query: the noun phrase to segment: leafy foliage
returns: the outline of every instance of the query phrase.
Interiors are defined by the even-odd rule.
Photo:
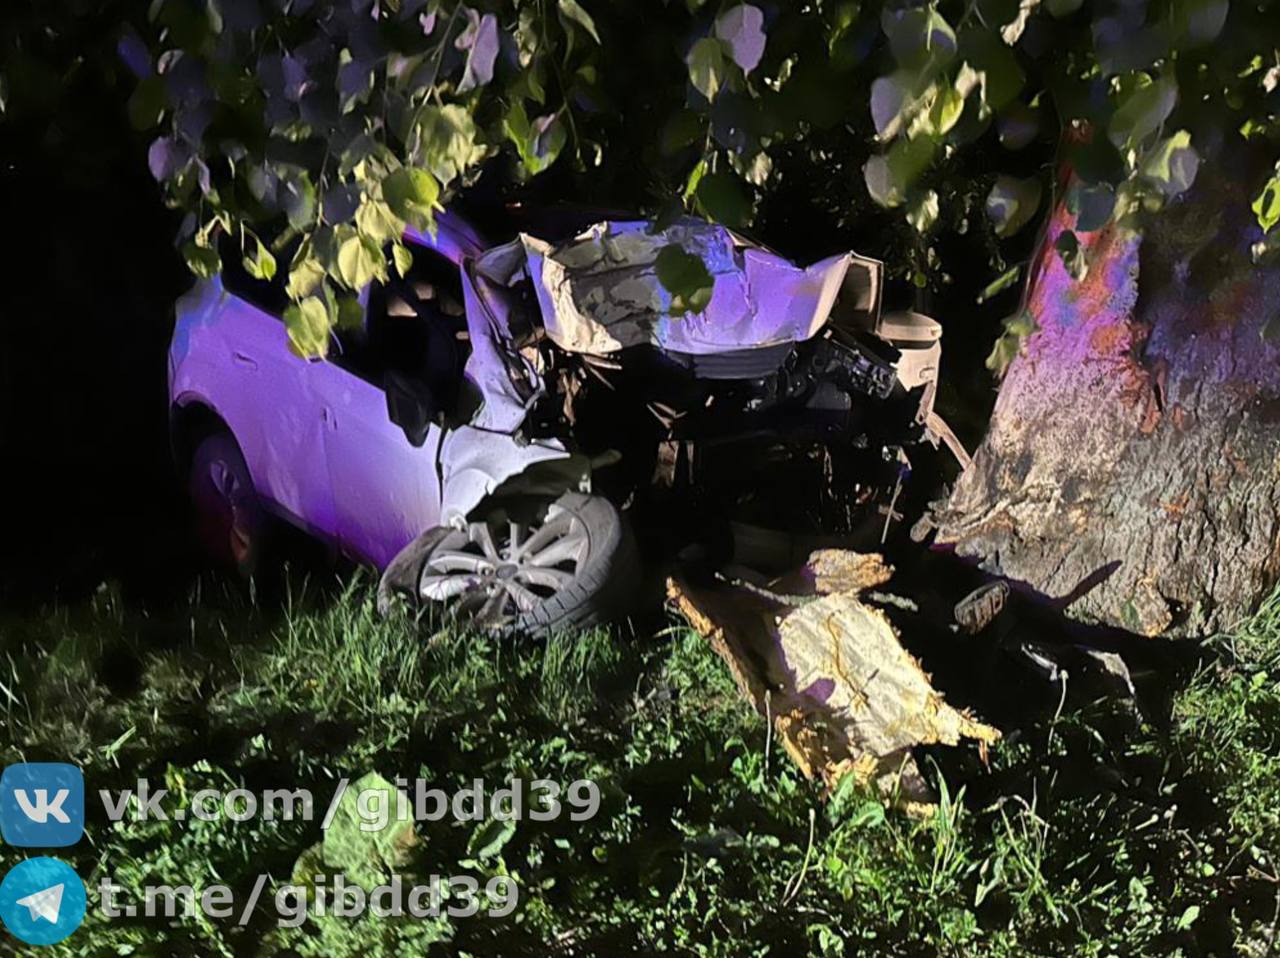
[[[153,131],[148,162],[171,204],[187,213],[178,241],[193,272],[208,276],[220,268],[218,236],[253,234],[246,257],[260,273],[291,238],[305,240],[290,263],[277,263],[295,300],[334,295],[388,272],[405,225],[427,230],[453,195],[484,176],[508,181],[560,172],[591,175],[612,204],[664,215],[677,205],[743,229],[801,185],[842,224],[861,216],[886,225],[875,252],[922,286],[949,282],[949,237],[985,248],[993,282],[1024,255],[1035,224],[1060,200],[1059,163],[1067,163],[1077,178],[1064,198],[1081,210],[1078,229],[1131,228],[1190,187],[1206,152],[1279,139],[1280,27],[1273,1],[1190,0],[1116,5],[1075,0],[863,3],[835,0],[796,5],[667,0],[638,12],[589,0],[357,0],[336,4],[273,0],[155,0],[125,31],[119,53],[139,79],[127,111],[135,125]],[[1273,182],[1250,186],[1268,253],[1279,207]],[[9,57],[3,75],[9,96],[26,82]]]

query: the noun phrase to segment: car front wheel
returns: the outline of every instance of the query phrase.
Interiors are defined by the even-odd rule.
[[[628,600],[639,590],[639,559],[632,536],[617,508],[605,498],[567,492],[531,519],[520,520],[505,514],[468,523],[467,528],[433,530],[420,540],[424,545],[417,571],[415,594],[420,601],[441,607],[460,624],[502,633],[546,635],[569,629],[589,627],[614,620],[627,611]]]

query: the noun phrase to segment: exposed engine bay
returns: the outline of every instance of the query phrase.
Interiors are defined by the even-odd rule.
[[[601,223],[558,246],[526,235],[486,253],[474,266],[479,285],[503,297],[510,339],[526,367],[520,390],[526,415],[520,432],[531,440],[554,439],[592,459],[594,483],[617,501],[665,506],[665,491],[700,524],[712,516],[840,536],[873,528],[884,538],[910,468],[911,451],[936,449],[941,441],[962,457],[964,452],[932,411],[942,343],[940,324],[918,313],[882,313],[883,263],[847,252],[804,269],[713,224],[684,219],[661,230],[646,222]],[[677,314],[655,268],[660,252],[673,244],[702,258],[715,282],[710,305],[700,314]]]

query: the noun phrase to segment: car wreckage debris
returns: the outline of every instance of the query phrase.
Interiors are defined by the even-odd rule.
[[[933,797],[910,752],[914,746],[936,744],[957,745],[965,738],[977,740],[984,748],[1000,739],[1000,731],[947,704],[914,657],[907,652],[885,613],[871,604],[867,591],[888,582],[893,572],[879,556],[821,549],[800,569],[763,587],[727,582],[695,585],[679,577],[668,580],[668,599],[726,663],[741,693],[772,726],[790,757],[808,778],[820,778],[830,790],[848,773],[903,803],[908,810],[924,810]]]

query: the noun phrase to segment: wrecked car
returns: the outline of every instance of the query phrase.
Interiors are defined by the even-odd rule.
[[[664,489],[678,497],[690,487],[729,505],[762,490],[741,451],[744,442],[791,450],[811,464],[816,456],[857,454],[885,473],[859,482],[861,505],[901,483],[912,445],[955,441],[933,413],[942,328],[923,314],[882,312],[883,264],[848,252],[803,268],[718,226],[686,218],[664,227],[642,221],[605,221],[559,242],[524,233],[505,245],[489,246],[459,216],[445,213],[434,236],[410,230],[405,237],[414,257],[406,276],[362,291],[363,324],[335,329],[327,358],[307,361],[288,349],[283,282],[255,281],[228,256],[223,274],[199,282],[179,302],[168,366],[174,447],[197,508],[202,538],[218,557],[245,572],[257,561],[268,516],[280,518],[381,571],[380,604],[401,591],[479,626],[542,633],[601,622],[623,613],[639,582],[639,555],[629,522]],[[656,261],[672,245],[701,258],[714,283],[710,302],[701,313],[680,313],[657,276]]]

